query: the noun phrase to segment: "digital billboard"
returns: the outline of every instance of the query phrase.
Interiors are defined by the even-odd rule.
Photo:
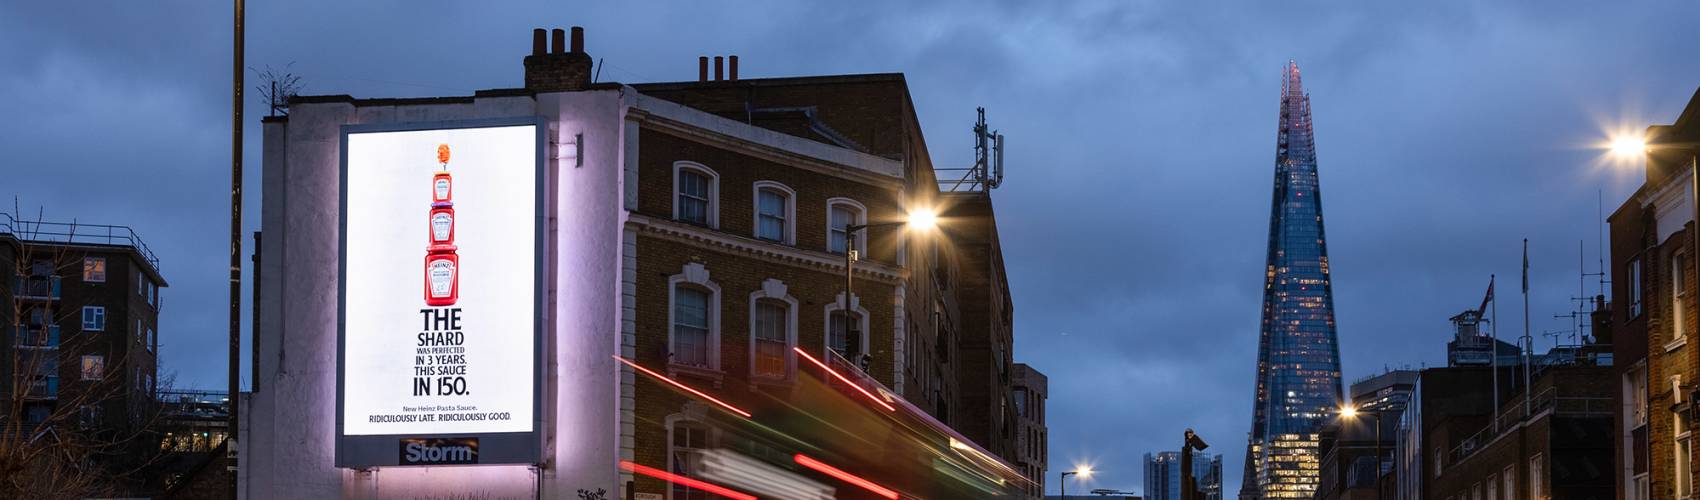
[[[339,297],[338,467],[535,463],[540,454],[539,361],[541,356],[543,171],[541,126],[536,118],[383,126],[343,126]]]

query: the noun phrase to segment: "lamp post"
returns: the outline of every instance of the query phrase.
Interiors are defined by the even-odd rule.
[[[852,307],[854,303],[853,281],[854,265],[859,256],[856,247],[856,233],[872,227],[884,227],[905,226],[912,230],[924,230],[936,226],[936,215],[930,210],[923,209],[910,212],[906,221],[885,222],[865,224],[849,224],[845,226],[845,279],[843,313],[845,318],[846,344],[859,346],[860,342],[851,319]],[[851,360],[857,368],[866,371],[866,353],[858,352],[860,359]]]
[[[1376,499],[1381,500],[1381,457],[1382,453],[1381,442],[1382,444],[1380,412],[1361,412],[1356,408],[1352,406],[1345,406],[1340,411],[1340,417],[1347,419],[1355,419],[1360,415],[1366,415],[1374,420],[1375,432],[1375,441],[1374,445],[1375,455],[1375,477]]]
[[[1059,482],[1060,492],[1060,496],[1063,500],[1067,500],[1066,491],[1066,480],[1069,476],[1076,475],[1089,478],[1093,471],[1089,468],[1083,466],[1074,471],[1066,471],[1061,473]]]

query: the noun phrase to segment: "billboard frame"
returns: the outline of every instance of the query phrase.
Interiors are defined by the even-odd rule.
[[[339,186],[337,289],[337,338],[334,465],[339,468],[363,468],[401,466],[399,454],[404,439],[424,438],[449,439],[464,438],[477,439],[477,465],[537,465],[543,463],[545,432],[543,391],[546,384],[542,372],[547,351],[544,316],[548,313],[546,279],[550,269],[546,267],[548,206],[548,158],[546,154],[549,127],[547,116],[534,115],[498,118],[341,125],[339,133]],[[532,424],[530,432],[346,435],[344,427],[346,312],[348,168],[348,140],[351,134],[527,126],[534,126],[534,282],[532,354]]]

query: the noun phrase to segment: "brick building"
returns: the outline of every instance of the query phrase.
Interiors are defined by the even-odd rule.
[[[1627,500],[1691,496],[1696,478],[1692,464],[1693,395],[1700,372],[1700,354],[1687,344],[1700,316],[1695,299],[1693,252],[1695,237],[1694,160],[1700,135],[1700,91],[1673,124],[1648,127],[1644,184],[1610,216],[1612,299],[1610,340],[1616,364],[1618,415],[1614,420],[1614,450],[1616,477],[1624,487],[1617,498]]]
[[[1446,444],[1451,444],[1425,488],[1428,498],[1595,499],[1608,497],[1616,486],[1608,461],[1612,412],[1610,393],[1615,385],[1610,378],[1611,366],[1578,365],[1545,367],[1532,386],[1534,392],[1527,399],[1521,391],[1509,395],[1500,411],[1498,430],[1490,425],[1467,435],[1451,435]]]
[[[242,489],[255,498],[288,488],[297,496],[334,496],[365,487],[384,497],[464,491],[486,494],[692,499],[710,495],[698,480],[769,497],[802,498],[864,495],[871,485],[925,497],[998,497],[1026,491],[1029,480],[1014,465],[1018,450],[1011,338],[1012,310],[988,192],[941,191],[903,74],[740,79],[737,58],[698,61],[696,81],[640,84],[597,83],[578,29],[568,50],[561,29],[550,40],[538,29],[521,88],[479,91],[474,96],[402,99],[313,96],[294,99],[289,116],[266,119],[264,239],[261,244],[256,390],[244,425]],[[326,447],[303,452],[289,446],[298,435],[332,436],[335,374],[311,368],[335,357],[335,302],[315,296],[313,276],[336,277],[337,252],[334,201],[337,195],[337,130],[344,125],[375,126],[504,117],[538,117],[549,135],[548,289],[545,393],[546,468],[498,465],[442,470],[378,466],[350,476],[332,464]],[[936,228],[905,228],[910,213],[937,213]],[[846,294],[846,253],[854,253],[853,293]]]
[[[1045,414],[1048,395],[1048,379],[1044,374],[1024,363],[1016,363],[1014,367],[1012,400],[1015,406],[1017,425],[1016,457],[1013,461],[1016,466],[1031,483],[1025,488],[1027,497],[1037,499],[1043,496],[1046,473],[1048,466],[1048,433]]]
[[[117,453],[136,463],[112,461],[112,466],[132,471],[144,453],[128,446],[151,423],[157,368],[158,330],[161,289],[168,285],[159,272],[159,260],[129,227],[22,220],[0,212],[0,266],[6,282],[0,293],[0,343],[8,352],[0,358],[0,371],[6,374],[8,383],[0,384],[0,401],[4,401],[6,416],[33,428],[44,427],[79,435],[95,445],[61,450],[65,453],[104,460]]]

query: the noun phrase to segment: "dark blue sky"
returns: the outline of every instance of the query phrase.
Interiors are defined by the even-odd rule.
[[[1008,179],[995,194],[1017,312],[1017,358],[1049,374],[1052,474],[1080,461],[1101,471],[1079,487],[1138,488],[1142,453],[1173,448],[1190,425],[1225,455],[1225,492],[1236,491],[1249,418],[1281,65],[1297,59],[1311,94],[1346,382],[1392,367],[1442,364],[1449,316],[1476,304],[1491,272],[1501,275],[1505,330],[1521,331],[1517,286],[1522,237],[1531,238],[1533,331],[1563,330],[1577,284],[1577,241],[1585,241],[1589,271],[1595,267],[1599,196],[1609,214],[1640,181],[1640,171],[1607,164],[1593,147],[1609,131],[1672,121],[1700,84],[1692,25],[1700,11],[1692,2],[1425,2],[1343,7],[1335,2],[974,2],[520,3],[482,8],[456,2],[304,2],[254,2],[248,9],[248,65],[293,68],[311,93],[368,97],[466,95],[477,89],[519,86],[531,28],[582,25],[605,82],[693,80],[697,55],[738,54],[744,78],[875,72],[905,72],[936,163],[968,165],[975,105],[1008,137]],[[5,155],[4,193],[51,218],[133,226],[159,254],[168,280],[161,322],[162,356],[180,386],[215,388],[224,384],[230,35],[228,8],[203,1],[0,4],[0,149]],[[259,99],[248,101],[248,231],[258,229]]]

